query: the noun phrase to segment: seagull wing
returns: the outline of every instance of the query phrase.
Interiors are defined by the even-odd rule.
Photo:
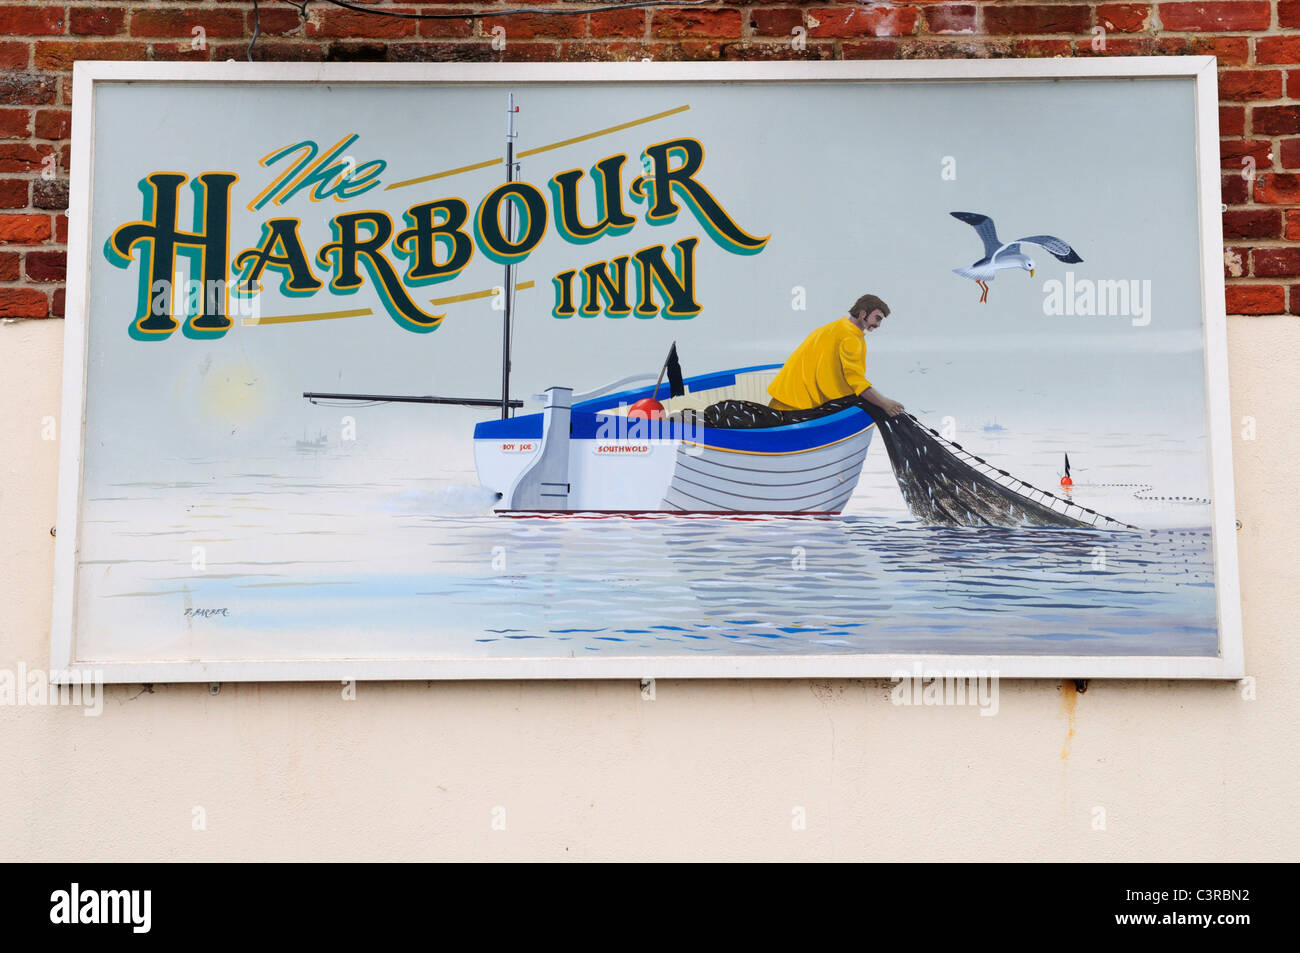
[[[984,244],[984,255],[986,259],[990,259],[1002,245],[997,236],[994,222],[989,216],[978,213],[962,212],[950,212],[953,217],[974,227]]]
[[[990,257],[990,262],[995,262],[1000,255],[1005,254],[1017,255],[1021,252],[1019,241],[1000,246]]]
[[[1048,235],[1037,235],[1018,239],[1017,242],[1025,242],[1037,245],[1045,249],[1060,261],[1068,263],[1082,262],[1083,260],[1072,248],[1069,244],[1058,238]]]

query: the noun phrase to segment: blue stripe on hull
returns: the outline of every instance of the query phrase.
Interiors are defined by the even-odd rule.
[[[680,440],[726,450],[753,453],[796,453],[844,440],[874,426],[870,417],[859,408],[851,408],[823,418],[776,428],[728,429],[701,427],[690,428],[674,422],[647,422],[647,427],[621,417],[572,412],[571,440],[625,440],[629,442],[643,442],[649,439]],[[539,440],[542,436],[542,413],[508,419],[481,422],[475,426],[474,438],[486,440]]]

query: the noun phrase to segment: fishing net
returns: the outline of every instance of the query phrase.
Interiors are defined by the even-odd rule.
[[[751,401],[727,400],[710,405],[704,412],[704,426],[723,428],[775,427],[815,419],[854,406],[861,407],[875,422],[904,499],[915,518],[927,523],[960,526],[1047,526],[1080,528],[1137,529],[1019,480],[923,425],[911,414],[902,413],[892,417],[854,395],[832,401],[811,410],[781,411]]]

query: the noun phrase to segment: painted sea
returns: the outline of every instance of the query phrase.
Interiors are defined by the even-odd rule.
[[[494,516],[467,460],[452,460],[433,477],[404,455],[380,456],[362,445],[320,436],[286,443],[285,450],[262,458],[168,460],[166,481],[140,474],[87,489],[80,551],[79,604],[94,603],[93,623],[78,628],[79,656],[89,661],[123,658],[453,658],[884,653],[1205,656],[1218,654],[1210,506],[1186,487],[1153,483],[1142,460],[1185,456],[1189,466],[1206,459],[1204,446],[1151,434],[1111,434],[1099,439],[1074,474],[1076,502],[1143,527],[1141,531],[946,528],[920,525],[906,512],[882,446],[872,445],[858,490],[842,518],[721,519],[712,517],[512,518]],[[992,462],[1043,486],[1055,486],[1052,468],[1066,449],[1053,433],[1019,434],[993,423],[967,443]]]

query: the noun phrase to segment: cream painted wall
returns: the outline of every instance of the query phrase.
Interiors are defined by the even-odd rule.
[[[0,707],[0,860],[341,859],[737,859],[1300,860],[1300,826],[1293,821],[1300,741],[1300,636],[1300,513],[1295,479],[1300,466],[1300,318],[1231,318],[1229,323],[1233,418],[1256,417],[1258,439],[1235,443],[1247,671],[1256,679],[1254,701],[1235,683],[1094,682],[1079,696],[1070,682],[1004,682],[997,717],[980,717],[974,708],[898,707],[886,681],[659,682],[656,701],[642,701],[636,683],[362,683],[348,702],[336,684],[227,684],[213,697],[205,685],[109,686],[102,716],[88,719],[77,707]],[[41,439],[42,417],[59,415],[63,322],[0,322],[0,670],[47,668],[58,443]],[[806,812],[806,830],[791,829],[796,807]],[[203,808],[207,830],[193,830],[194,808]],[[1105,809],[1105,831],[1092,829],[1097,807]]]

